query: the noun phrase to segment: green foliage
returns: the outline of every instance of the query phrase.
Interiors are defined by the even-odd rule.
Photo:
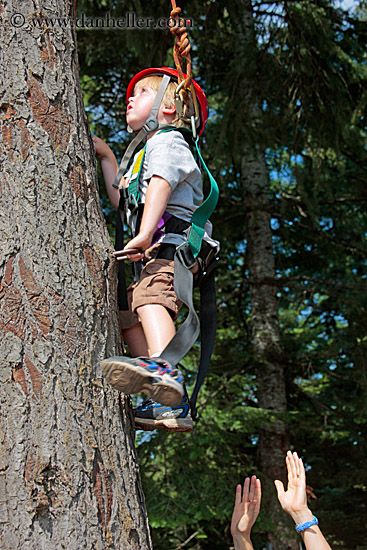
[[[282,356],[287,390],[287,423],[293,447],[306,458],[308,483],[318,498],[311,505],[332,545],[342,549],[363,548],[367,532],[362,517],[366,517],[367,465],[367,294],[366,209],[367,127],[366,108],[367,52],[366,2],[362,2],[354,15],[344,11],[329,0],[280,1],[271,3],[252,1],[255,35],[249,36],[245,24],[251,11],[251,2],[189,1],[183,6],[195,23],[192,30],[194,75],[207,91],[211,115],[202,145],[203,156],[221,187],[220,201],[212,220],[222,247],[217,277],[219,318],[216,345],[210,372],[199,400],[201,418],[192,435],[156,433],[147,436],[139,431],[137,438],[140,465],[154,544],[157,549],[221,550],[231,546],[229,527],[236,484],[255,472],[264,480],[267,472],[258,472],[257,460],[259,431],[278,417],[258,407],[256,369],[259,360],[254,356],[245,225],[247,202],[241,178],[241,163],[244,146],[265,151],[268,169],[271,222],[276,269]],[[78,36],[82,89],[92,131],[109,142],[120,157],[128,139],[124,129],[125,91],[132,74],[147,66],[169,64],[172,39],[167,31],[80,31]],[[108,12],[115,16],[131,11],[145,15],[166,16],[169,7],[159,0],[149,3],[149,14],[143,3],[82,1],[77,8],[91,16]],[[265,547],[266,531],[273,531],[266,508],[262,510],[253,535],[256,548]],[[189,386],[193,386],[199,350],[195,348],[182,363]],[[101,198],[111,226],[114,222],[105,196]],[[254,116],[254,97],[261,106]]]
[[[232,409],[232,417],[228,413],[228,395],[233,393],[233,387],[239,388],[242,380],[239,376],[222,381],[214,399],[210,400],[210,396],[203,390],[200,403],[207,402],[203,411],[201,420],[192,434],[170,435],[159,433],[139,445],[139,454],[144,487],[150,522],[156,547],[163,550],[176,547],[195,531],[199,531],[195,538],[196,543],[199,534],[206,535],[200,543],[202,548],[222,548],[231,543],[227,524],[233,507],[233,492],[235,485],[243,480],[243,472],[255,471],[256,447],[251,435],[256,429],[259,419],[252,407],[246,407],[239,401]],[[241,437],[241,449],[237,449],[239,437]],[[261,518],[257,526],[261,529]],[[159,455],[155,456],[158,448]]]

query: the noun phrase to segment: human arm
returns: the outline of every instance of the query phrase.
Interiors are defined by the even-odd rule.
[[[151,244],[153,235],[161,218],[165,212],[172,189],[168,181],[161,177],[157,176],[153,176],[150,181],[147,190],[145,198],[144,210],[140,226],[139,233],[131,240],[126,244],[125,249],[138,249],[144,252]],[[134,261],[140,260],[144,254],[132,254],[127,257]]]
[[[231,533],[233,538],[235,550],[253,550],[253,546],[250,537],[252,528],[259,514],[261,498],[261,481],[252,475],[251,479],[246,477],[243,488],[243,494],[241,485],[237,486],[236,491],[235,504],[232,517],[231,526]]]
[[[96,156],[100,159],[107,192],[111,202],[112,206],[117,210],[119,202],[120,197],[120,193],[118,189],[115,189],[112,185],[114,182],[118,169],[118,164],[116,158],[114,154],[108,145],[101,139],[97,137],[93,137],[93,141],[95,146]]]
[[[288,486],[286,492],[282,482],[278,480],[274,482],[276,487],[279,501],[284,511],[288,513],[292,518],[296,525],[303,524],[312,520],[313,515],[307,504],[306,483],[306,478],[305,471],[302,459],[298,457],[296,452],[287,451],[286,461],[288,474]],[[307,550],[332,550],[324,537],[318,525],[313,525],[300,533]]]

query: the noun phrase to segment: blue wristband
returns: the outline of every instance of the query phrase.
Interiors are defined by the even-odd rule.
[[[318,525],[318,521],[316,517],[314,516],[313,515],[313,519],[309,521],[302,524],[298,524],[295,528],[297,532],[302,532],[308,528],[314,525]]]

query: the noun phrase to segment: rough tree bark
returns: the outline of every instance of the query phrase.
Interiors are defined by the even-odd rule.
[[[246,195],[247,206],[246,223],[248,267],[249,272],[253,343],[258,366],[256,372],[257,395],[259,407],[278,416],[284,414],[287,409],[284,374],[281,356],[276,288],[274,283],[275,275],[274,256],[272,246],[272,233],[270,225],[268,190],[268,178],[264,154],[254,148],[250,150],[244,150],[242,160],[242,181]],[[286,423],[281,420],[263,426],[260,430],[259,451],[259,469],[269,478],[267,497],[264,503],[276,527],[275,532],[268,532],[268,538],[274,550],[299,550],[299,544],[293,531],[289,529],[285,514],[283,515],[272,483],[274,479],[280,479],[286,484],[284,455],[289,448],[289,438]]]
[[[249,139],[243,143],[241,167],[241,180],[246,208],[247,265],[249,273],[253,344],[257,365],[257,395],[259,407],[281,417],[287,410],[285,383],[279,332],[278,309],[275,280],[276,274],[272,238],[268,173],[264,153],[259,145]],[[291,550],[300,548],[294,532],[289,530],[287,518],[282,515],[273,484],[274,479],[286,480],[285,463],[285,454],[289,447],[289,439],[286,423],[280,420],[261,427],[259,446],[259,468],[270,481],[264,504],[276,527],[275,531],[267,534],[273,550]],[[242,5],[241,45],[245,62],[252,57],[257,48],[251,0],[243,0]],[[253,90],[253,86],[250,80],[240,83],[246,91],[245,104],[246,114],[245,127],[255,129],[260,118],[260,106]]]
[[[0,547],[5,550],[28,549],[150,549],[151,545],[134,444],[133,422],[128,401],[106,387],[101,377],[100,362],[103,357],[118,353],[120,348],[115,299],[115,267],[110,260],[111,247],[99,201],[92,145],[85,116],[78,79],[75,31],[71,25],[34,26],[30,17],[74,17],[75,1],[53,0],[2,0],[0,4],[1,29],[0,140],[1,251],[0,256],[0,408]]]

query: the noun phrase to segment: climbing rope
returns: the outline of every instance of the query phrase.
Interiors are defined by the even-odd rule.
[[[180,83],[184,81],[184,88],[186,89],[190,88],[192,81],[191,58],[190,52],[191,48],[189,41],[184,19],[178,16],[181,12],[181,8],[176,6],[175,0],[171,0],[172,8],[170,15],[171,20],[175,21],[174,25],[170,26],[170,32],[175,35],[175,41],[173,49],[173,55],[176,67],[178,72],[179,82]],[[186,79],[183,73],[183,59],[186,58]]]
[[[195,114],[195,122],[199,121],[199,108],[193,83],[192,82],[192,76],[191,55],[190,53],[191,47],[188,36],[187,29],[185,25],[185,20],[178,15],[181,13],[181,8],[176,5],[176,0],[171,0],[172,9],[170,15],[171,20],[175,20],[175,24],[170,26],[170,32],[175,35],[175,40],[173,48],[173,57],[178,73],[178,78],[179,86],[177,87],[176,94],[178,95],[181,89],[190,90],[191,95],[193,102]],[[186,78],[184,74],[184,58],[186,61]]]

